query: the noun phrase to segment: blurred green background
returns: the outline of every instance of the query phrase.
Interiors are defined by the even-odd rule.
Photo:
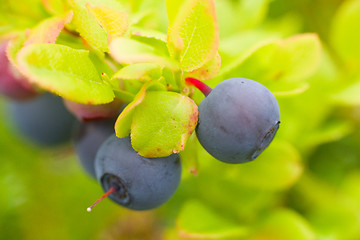
[[[255,162],[238,165],[228,165],[215,160],[199,147],[183,152],[183,178],[179,189],[169,202],[156,210],[141,212],[128,211],[106,199],[89,214],[85,209],[103,193],[98,183],[88,177],[81,168],[70,144],[54,149],[42,149],[23,139],[15,130],[8,115],[6,99],[0,98],[0,239],[56,240],[73,239],[216,239],[297,240],[308,239],[331,240],[355,240],[360,238],[360,43],[360,1],[322,0],[215,0],[220,34],[220,44],[219,51],[222,58],[222,69],[232,68],[230,72],[220,72],[219,77],[208,82],[215,84],[223,77],[236,73],[238,77],[248,77],[278,89],[289,84],[294,84],[294,90],[286,94],[275,94],[279,103],[281,112],[281,126],[272,144]],[[248,52],[264,43],[308,32],[317,33],[321,42],[321,50],[317,60],[297,70],[299,77],[295,82],[268,74],[282,66],[263,51],[256,57]],[[141,26],[167,32],[167,19],[164,1],[148,0],[124,1],[134,14],[147,12]],[[35,23],[25,21],[26,16],[39,16],[44,13],[38,0],[27,1],[22,7],[22,14],[12,9],[10,1],[0,0],[1,15],[0,32],[6,31],[10,23],[30,27]],[[300,49],[291,54],[302,54]],[[245,65],[241,58],[248,60]],[[197,174],[189,173],[195,169]]]

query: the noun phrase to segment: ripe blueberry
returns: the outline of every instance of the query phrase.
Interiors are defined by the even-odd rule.
[[[105,141],[100,148],[96,157],[95,164],[95,168],[98,181],[100,182],[105,192],[110,190],[111,194],[108,196],[115,202],[127,208],[137,210],[146,210],[158,207],[167,201],[175,192],[179,184],[181,176],[181,162],[178,154],[173,154],[167,157],[157,158],[146,158],[139,155],[132,147],[130,137],[118,139],[115,134]]]
[[[16,127],[24,136],[38,144],[48,146],[52,146],[66,142],[71,139],[74,125],[76,120],[72,114],[67,111],[60,97],[48,93],[44,93],[36,98],[22,102],[10,102],[10,110],[13,121]]]
[[[221,161],[229,163],[241,163],[251,161],[258,157],[261,152],[269,145],[278,129],[280,121],[280,112],[278,104],[272,93],[265,87],[261,84],[252,80],[241,78],[233,78],[224,81],[217,85],[199,105],[199,120],[196,132],[198,138],[202,146],[213,156]]]
[[[106,120],[102,120],[86,122],[79,123],[76,129],[73,141],[74,147],[79,159],[81,164],[86,171],[89,175],[96,179],[96,176],[94,164],[97,151],[103,142],[111,135],[115,133],[114,129],[115,119],[110,119]]]

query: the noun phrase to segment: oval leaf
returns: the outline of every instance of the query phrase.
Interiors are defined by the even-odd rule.
[[[284,40],[274,41],[261,45],[256,49],[251,49],[248,54],[245,54],[235,61],[225,69],[223,70],[219,79],[223,79],[241,76],[246,78],[253,79],[265,85],[272,91],[285,95],[290,91],[303,88],[305,80],[312,75],[313,75],[319,66],[321,57],[321,44],[316,34],[301,34]]]
[[[218,29],[214,2],[211,0],[188,0],[183,2],[175,0],[167,0],[167,7],[169,22],[167,41],[168,48],[171,55],[180,62],[181,69],[186,72],[190,72],[201,67],[207,62],[214,57],[218,49],[219,42]]]
[[[127,30],[129,24],[128,19],[128,15],[124,12],[104,6],[95,6],[89,3],[86,6],[90,12],[96,19],[100,25],[104,28],[107,33],[108,37],[108,43],[110,43],[113,39],[117,37],[121,37]]]
[[[104,83],[89,57],[89,51],[73,49],[67,46],[51,44],[32,44],[21,49],[17,56],[19,68],[24,75],[28,77],[30,81],[49,91],[59,95],[71,101],[87,104],[102,104],[111,102],[114,98],[114,94],[110,85]]]
[[[157,92],[148,92],[143,101],[135,110],[131,127],[131,136],[133,148],[141,155],[145,157],[164,157],[177,152],[183,151],[187,140],[195,129],[198,119],[198,109],[196,104],[189,97],[173,92],[159,91]]]
[[[274,141],[267,150],[263,152],[256,161],[253,161],[246,164],[240,165],[236,168],[233,169],[234,173],[230,176],[234,176],[239,183],[259,189],[274,190],[281,190],[286,189],[293,185],[300,177],[303,171],[303,167],[299,153],[291,144],[284,142]],[[272,170],[276,168],[276,171]]]
[[[118,63],[123,64],[148,63],[156,63],[162,66],[166,66],[172,69],[176,69],[177,67],[175,62],[165,56],[161,56],[156,49],[151,46],[135,40],[122,37],[120,37],[113,40],[110,45],[110,54]]]
[[[65,24],[69,23],[72,19],[73,13],[74,12],[70,11],[63,17],[53,17],[49,19],[44,20],[31,30],[29,36],[28,34],[27,40],[24,45],[27,45],[35,43],[55,43],[56,40],[63,28],[64,28]]]
[[[115,124],[115,128],[116,136],[120,138],[122,138],[127,137],[130,133],[133,114],[133,110],[144,100],[146,91],[146,87],[144,86],[143,86],[134,98],[133,101],[126,106],[119,116]]]
[[[213,211],[200,202],[194,200],[185,204],[178,217],[176,222],[176,226],[179,236],[184,238],[197,239],[240,239],[248,234],[248,229],[238,223],[218,214],[217,212]]]
[[[94,16],[90,13],[86,7],[86,4],[90,3],[91,4],[97,5],[97,4],[106,6],[112,9],[121,11],[122,7],[118,1],[114,0],[69,0],[71,6],[74,13],[73,19],[72,23],[76,29],[85,40],[90,44],[96,48],[104,52],[108,52],[109,49],[108,44],[108,36],[105,29],[101,27]]]
[[[188,77],[192,77],[201,80],[208,80],[213,78],[219,73],[221,65],[221,58],[218,52],[213,58],[201,67],[193,71],[188,74]]]
[[[333,46],[337,52],[347,64],[356,69],[357,72],[360,62],[360,48],[359,44],[360,38],[359,34],[360,30],[360,25],[358,24],[360,21],[360,1],[344,1],[333,20],[332,30],[331,32],[330,39]]]

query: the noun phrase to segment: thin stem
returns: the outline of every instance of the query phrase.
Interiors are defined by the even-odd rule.
[[[92,208],[95,206],[105,198],[109,196],[111,194],[117,191],[118,189],[118,187],[114,187],[116,186],[112,187],[102,196],[95,202],[89,207],[87,208],[87,212],[91,212]]]
[[[190,84],[194,86],[198,89],[206,96],[208,96],[212,90],[212,88],[207,85],[199,80],[194,78],[189,77],[185,79],[187,80],[185,81],[189,84]]]

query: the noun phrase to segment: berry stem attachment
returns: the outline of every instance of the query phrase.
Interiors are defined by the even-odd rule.
[[[207,85],[199,80],[194,78],[189,77],[184,80],[189,84],[193,85],[194,86],[198,89],[206,96],[208,96],[212,90],[212,88]]]
[[[105,198],[107,197],[111,194],[117,191],[118,189],[118,187],[114,187],[116,186],[112,187],[102,196],[95,202],[89,207],[87,208],[87,212],[91,212],[93,207],[95,206]]]

